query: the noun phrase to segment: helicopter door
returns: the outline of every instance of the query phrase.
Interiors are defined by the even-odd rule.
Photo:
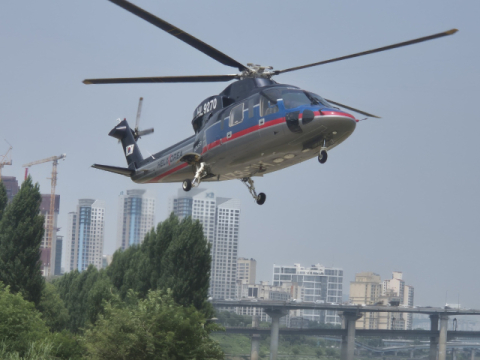
[[[285,125],[281,120],[284,115],[282,109],[278,107],[280,103],[280,98],[279,91],[275,90],[275,91],[268,90],[260,94],[258,112],[259,116],[258,119],[259,133],[263,144],[266,145],[275,141],[283,134]]]

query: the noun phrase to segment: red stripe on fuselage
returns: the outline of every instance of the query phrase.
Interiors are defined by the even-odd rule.
[[[148,181],[148,183],[153,183],[157,182],[162,178],[173,173],[186,167],[187,165],[188,167],[188,163],[182,163],[174,168],[169,170],[154,178]]]
[[[283,123],[285,122],[285,117],[281,117],[267,122],[262,126],[258,125],[254,125],[246,129],[237,132],[233,134],[230,138],[224,137],[220,140],[216,140],[204,147],[202,154],[222,144],[232,140],[243,136],[258,130]]]
[[[264,123],[264,125],[255,125],[243,130],[237,132],[230,137],[231,138],[223,137],[222,139],[216,140],[206,146],[203,147],[202,151],[202,155],[208,151],[218,146],[231,140],[236,139],[258,130],[286,122],[285,117],[281,117]],[[314,116],[329,115],[334,115],[348,117],[353,119],[358,122],[353,115],[339,111],[314,111]],[[189,164],[184,163],[148,181],[150,183],[156,182],[160,179],[175,172],[184,168]],[[302,113],[299,114],[299,120],[303,119],[302,118]]]

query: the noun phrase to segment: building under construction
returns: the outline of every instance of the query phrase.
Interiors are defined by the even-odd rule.
[[[42,239],[41,248],[42,274],[45,276],[51,276],[55,274],[56,245],[56,241],[52,241],[49,247],[48,234],[46,230]],[[52,230],[53,239],[57,239],[57,221],[59,212],[60,202],[60,195],[55,195],[54,203],[53,219],[50,219],[51,194],[42,194],[42,201],[40,207],[40,213],[44,216],[45,220],[45,229],[50,224],[50,220],[53,225],[53,232]]]
[[[62,154],[59,156],[54,156],[22,165],[27,168],[24,176],[27,177],[28,172],[28,168],[34,165],[40,164],[48,162],[52,162],[51,190],[51,194],[49,195],[42,196],[42,213],[45,217],[45,233],[42,242],[42,260],[43,264],[42,269],[43,276],[48,277],[54,275],[55,259],[55,250],[57,226],[57,219],[59,207],[59,196],[55,194],[55,190],[57,181],[57,170],[58,160],[65,159],[67,154]],[[57,196],[58,196],[58,207],[57,204]]]

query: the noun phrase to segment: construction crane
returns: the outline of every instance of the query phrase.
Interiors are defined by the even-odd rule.
[[[1,174],[2,170],[5,165],[12,165],[11,152],[11,150],[14,148],[9,144],[10,146],[6,154],[0,157],[0,180],[1,178]]]
[[[55,239],[53,239],[54,229],[54,219],[55,197],[55,190],[57,182],[57,170],[58,160],[65,159],[67,154],[62,154],[59,156],[55,156],[40,160],[39,160],[23,165],[26,169],[25,176],[27,176],[28,168],[34,165],[40,164],[48,162],[53,162],[51,180],[51,193],[50,202],[49,215],[46,220],[45,246],[43,247],[51,249],[54,243]],[[51,263],[50,259],[48,259],[48,263]]]

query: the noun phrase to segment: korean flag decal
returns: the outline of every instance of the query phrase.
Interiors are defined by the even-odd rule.
[[[126,156],[128,156],[132,154],[134,149],[134,146],[136,145],[133,144],[126,147],[126,153],[125,151]]]

